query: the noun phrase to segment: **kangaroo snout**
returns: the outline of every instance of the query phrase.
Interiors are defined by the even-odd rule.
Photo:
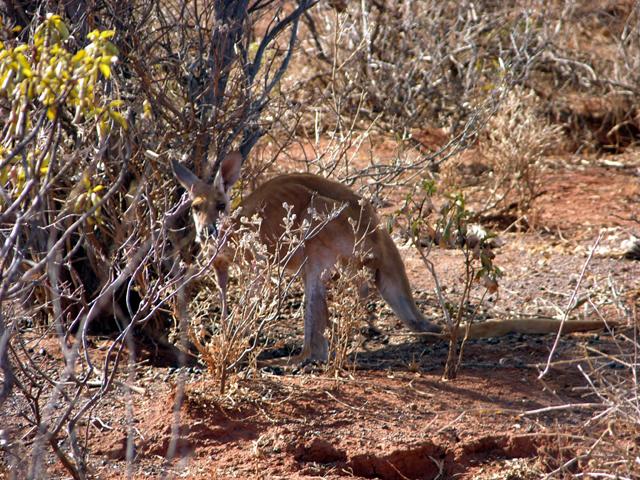
[[[200,230],[196,232],[196,237],[195,239],[198,244],[202,244],[210,240],[215,240],[218,238],[219,230],[217,224],[210,224],[205,226]]]

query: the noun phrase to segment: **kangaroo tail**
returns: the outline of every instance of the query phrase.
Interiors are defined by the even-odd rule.
[[[469,327],[468,338],[473,339],[502,336],[510,333],[537,334],[557,333],[560,327],[561,323],[558,319],[536,318],[527,318],[525,319],[515,319],[493,320],[473,324]],[[562,333],[584,332],[603,329],[606,325],[602,320],[571,320],[564,322],[562,329]],[[458,338],[464,337],[467,332],[467,325],[460,325],[458,328]]]
[[[376,285],[382,297],[407,327],[415,332],[422,332],[443,333],[441,328],[425,318],[416,306],[411,290],[402,259],[393,241],[387,234],[378,240],[384,245],[383,256],[375,271],[375,279]],[[509,333],[538,334],[557,333],[561,324],[560,320],[545,318],[518,319],[491,320],[470,325],[467,338],[473,339],[502,336]],[[598,330],[606,326],[602,320],[572,320],[564,322],[562,326],[562,333],[584,332]],[[467,325],[459,325],[458,330],[458,338],[464,337],[467,333]]]
[[[375,279],[376,286],[382,297],[404,324],[413,331],[420,332],[424,332],[441,333],[441,328],[431,322],[425,318],[416,306],[415,301],[412,295],[410,286],[402,260],[396,248],[393,244],[386,252],[390,258],[384,259],[386,260],[382,266],[376,270]],[[393,243],[390,237],[389,242]]]

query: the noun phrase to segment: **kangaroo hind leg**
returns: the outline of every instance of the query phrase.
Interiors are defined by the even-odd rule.
[[[326,288],[322,276],[322,270],[314,266],[309,266],[305,269],[304,276],[304,340],[302,353],[299,358],[300,361],[308,360],[312,360],[324,362],[328,361],[328,343],[324,335],[324,333],[328,325],[328,313],[326,293]]]

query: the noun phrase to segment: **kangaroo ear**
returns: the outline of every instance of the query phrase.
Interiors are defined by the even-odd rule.
[[[176,178],[181,185],[193,196],[196,186],[202,182],[198,177],[187,168],[175,160],[172,160],[171,162],[173,173]]]
[[[241,167],[243,162],[243,157],[239,151],[235,151],[228,153],[222,162],[220,168],[220,174],[222,178],[225,191],[227,191],[236,183],[240,176]]]

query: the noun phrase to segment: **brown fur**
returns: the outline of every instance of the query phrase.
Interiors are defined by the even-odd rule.
[[[328,353],[324,332],[328,323],[325,282],[328,274],[339,260],[354,258],[354,244],[358,242],[359,251],[364,252],[363,266],[369,270],[382,297],[409,329],[418,332],[440,332],[440,328],[429,321],[420,313],[415,304],[403,262],[397,248],[387,231],[381,227],[377,214],[371,205],[342,184],[315,175],[295,173],[276,177],[261,185],[240,204],[241,216],[250,217],[257,214],[262,218],[260,234],[262,240],[275,254],[276,242],[284,230],[283,219],[286,213],[283,204],[290,205],[295,216],[294,228],[300,227],[306,219],[311,226],[318,223],[311,211],[326,215],[339,208],[343,208],[340,214],[307,240],[285,266],[290,271],[300,271],[305,285],[304,342],[302,354],[295,360],[326,360]],[[174,174],[199,205],[193,215],[200,242],[205,230],[212,225],[216,225],[220,214],[229,210],[229,190],[239,175],[241,156],[236,151],[223,160],[220,173],[212,185],[205,184],[182,166],[174,164]],[[492,321],[471,325],[468,338],[478,338],[502,335],[510,332],[533,333],[548,333],[557,331],[560,322],[544,319],[530,319],[518,321]],[[213,262],[220,284],[224,312],[226,310],[226,284],[230,255],[222,254]],[[590,330],[603,327],[600,322],[573,322],[565,322],[563,332]],[[466,333],[463,325],[458,333],[462,336]],[[355,233],[350,221],[356,225]]]

